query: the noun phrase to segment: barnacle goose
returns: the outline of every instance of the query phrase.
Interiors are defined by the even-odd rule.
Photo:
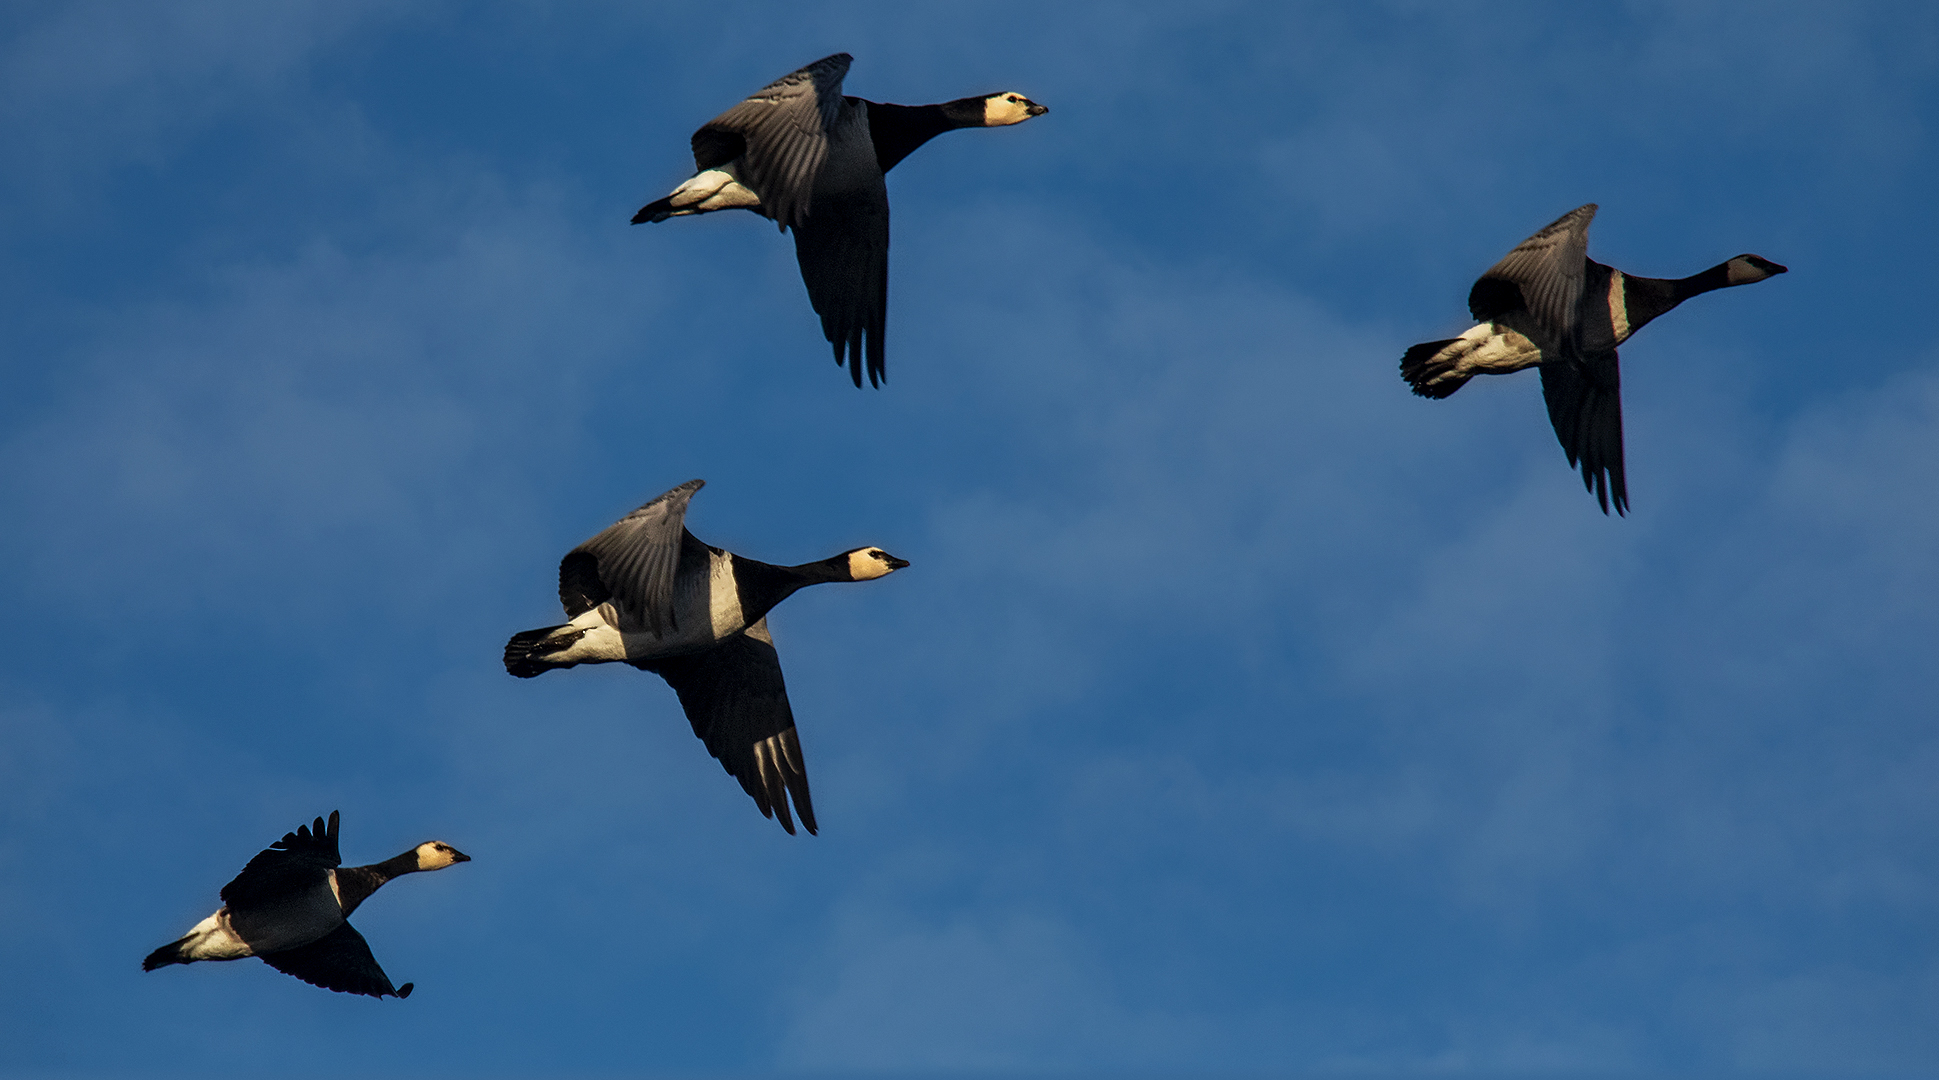
[[[1457,338],[1418,344],[1407,350],[1401,362],[1402,375],[1418,395],[1437,399],[1451,395],[1476,374],[1504,374],[1539,365],[1550,420],[1571,466],[1579,465],[1586,489],[1593,490],[1606,515],[1613,500],[1618,515],[1627,512],[1617,348],[1645,324],[1693,296],[1721,288],[1750,284],[1787,272],[1787,268],[1754,254],[1742,254],[1700,273],[1677,280],[1632,276],[1586,257],[1587,232],[1598,205],[1591,203],[1573,210],[1519,245],[1474,283],[1469,299],[1471,314],[1482,322]]]
[[[559,596],[570,622],[515,634],[502,657],[509,674],[523,678],[584,663],[622,662],[661,676],[675,691],[695,733],[766,815],[793,835],[789,796],[809,833],[817,832],[802,752],[766,614],[795,591],[812,584],[873,580],[910,564],[875,547],[858,548],[821,561],[794,566],[776,566],[739,556],[699,541],[683,526],[688,503],[705,482],[697,478],[658,496],[571,551],[559,565]]]
[[[1011,126],[1049,111],[1018,93],[1002,92],[919,106],[885,104],[842,95],[842,82],[853,58],[844,53],[829,56],[775,81],[697,130],[690,140],[698,172],[669,195],[640,209],[632,219],[635,224],[735,208],[755,211],[794,233],[799,267],[838,367],[846,362],[855,385],[860,388],[865,354],[870,384],[878,387],[885,378],[884,340],[888,280],[889,204],[883,176],[905,157],[937,134],[958,128]]]
[[[338,843],[339,813],[332,810],[327,823],[319,816],[312,826],[301,826],[255,856],[219,894],[224,905],[179,939],[152,952],[143,961],[143,970],[207,960],[234,960],[254,955],[278,970],[327,990],[371,996],[407,998],[415,988],[412,982],[395,988],[372,954],[363,936],[346,921],[361,903],[388,881],[403,874],[442,869],[471,859],[444,842],[428,841],[383,862],[342,869]]]

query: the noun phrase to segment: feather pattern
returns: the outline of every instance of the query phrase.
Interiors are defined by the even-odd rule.
[[[703,653],[635,663],[638,668],[660,675],[674,689],[694,731],[729,774],[734,776],[766,817],[776,818],[789,834],[796,832],[787,806],[791,797],[803,824],[812,835],[817,831],[805,766],[777,652],[763,617],[744,632]]]
[[[761,212],[785,228],[797,226],[808,214],[814,187],[828,152],[828,134],[843,107],[842,82],[853,60],[849,54],[840,53],[819,60],[775,81],[715,118],[694,135],[692,142],[697,168],[705,170],[739,158],[743,183],[761,196]],[[728,157],[722,156],[738,139],[742,152]]]
[[[813,307],[819,316],[837,366],[847,365],[856,388],[861,386],[865,366],[871,386],[879,387],[885,379],[885,335],[888,285],[889,205],[885,189],[878,181],[874,186],[817,200],[817,212],[794,229],[798,263]]]
[[[263,961],[277,970],[324,989],[381,998],[386,996],[407,997],[413,988],[411,983],[397,989],[376,960],[363,936],[346,921],[324,937],[303,946],[260,955]]]
[[[252,858],[236,878],[222,888],[220,899],[231,907],[246,908],[272,902],[310,887],[323,880],[329,871],[341,865],[338,843],[339,813],[333,810],[327,822],[319,816],[311,826],[300,826]]]
[[[1572,342],[1578,326],[1583,292],[1588,229],[1598,207],[1593,203],[1574,209],[1523,242],[1481,276],[1470,293],[1470,311],[1477,320],[1493,320],[1512,313],[1519,305],[1535,321],[1532,327],[1516,326],[1525,332],[1539,331],[1538,341]]]
[[[1610,350],[1586,357],[1547,362],[1540,366],[1544,399],[1555,432],[1571,466],[1579,466],[1586,489],[1594,492],[1605,514],[1613,504],[1618,514],[1625,514],[1628,508],[1624,462],[1618,354]]]
[[[684,517],[691,498],[706,482],[696,478],[648,502],[573,550],[560,564],[560,601],[573,618],[610,597],[659,635],[676,626],[673,600],[674,584],[685,536]]]

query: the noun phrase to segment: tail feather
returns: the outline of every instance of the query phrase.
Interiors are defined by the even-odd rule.
[[[521,632],[514,635],[508,642],[504,651],[503,660],[508,673],[520,678],[531,678],[553,668],[574,666],[569,664],[556,663],[533,657],[533,653],[557,631],[564,629],[565,624]],[[550,646],[543,651],[553,651]]]
[[[1464,339],[1456,338],[1418,344],[1408,349],[1401,360],[1401,373],[1416,395],[1440,400],[1451,395],[1473,377],[1468,373],[1457,373],[1460,350],[1449,348],[1462,343]]]
[[[672,196],[670,195],[643,206],[632,218],[630,223],[634,224],[664,221],[673,215]]]
[[[190,938],[184,937],[154,950],[144,960],[142,966],[144,971],[152,971],[171,964],[186,964],[192,961],[182,956],[181,948]]]

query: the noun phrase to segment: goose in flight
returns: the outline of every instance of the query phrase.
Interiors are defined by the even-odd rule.
[[[346,921],[362,902],[392,878],[410,873],[442,869],[471,859],[446,843],[430,840],[381,863],[342,869],[338,846],[339,814],[333,810],[327,823],[319,816],[312,826],[301,826],[255,856],[219,894],[224,905],[181,938],[153,951],[143,962],[143,970],[207,960],[233,960],[255,955],[275,969],[327,990],[378,997],[408,998],[415,986],[411,982],[395,988],[373,956],[364,937]]]
[[[883,176],[910,153],[940,133],[958,128],[1010,126],[1048,112],[1048,108],[1014,92],[1001,92],[920,106],[885,104],[842,95],[842,83],[853,57],[842,52],[780,78],[700,128],[690,139],[697,173],[669,195],[643,207],[632,219],[635,224],[729,209],[750,209],[793,231],[800,270],[838,367],[846,363],[856,387],[861,387],[864,358],[872,387],[885,381],[884,339],[888,280],[889,204]]]
[[[1431,398],[1447,398],[1476,374],[1504,374],[1539,365],[1550,420],[1571,466],[1579,466],[1587,489],[1593,491],[1606,515],[1613,500],[1618,515],[1627,512],[1617,348],[1641,327],[1691,297],[1717,289],[1750,284],[1787,272],[1787,268],[1754,254],[1743,254],[1690,277],[1664,280],[1630,275],[1586,257],[1587,232],[1598,205],[1591,203],[1573,210],[1520,244],[1475,283],[1468,298],[1472,316],[1482,322],[1457,338],[1414,345],[1403,356],[1400,372],[1416,394]]]
[[[794,834],[789,797],[809,833],[817,832],[802,752],[766,614],[795,591],[812,584],[874,580],[910,564],[875,547],[858,548],[821,561],[794,566],[769,565],[701,543],[683,526],[688,503],[705,482],[695,479],[657,497],[569,552],[559,566],[559,596],[570,622],[514,634],[502,657],[509,673],[522,679],[584,663],[622,662],[661,676],[675,691],[694,732],[766,815]]]

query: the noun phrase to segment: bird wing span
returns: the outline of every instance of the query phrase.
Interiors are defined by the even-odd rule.
[[[338,844],[339,812],[333,811],[326,822],[319,816],[311,826],[301,826],[252,858],[240,873],[221,890],[220,897],[227,906],[245,908],[256,907],[313,886],[320,877],[341,864]]]
[[[877,387],[886,379],[884,342],[888,284],[889,206],[885,188],[878,183],[869,187],[819,199],[815,214],[794,228],[798,263],[811,300],[838,365],[847,364],[856,387],[861,387],[865,355],[870,384]]]
[[[756,802],[764,816],[775,817],[789,834],[796,832],[788,808],[790,794],[803,824],[812,835],[817,831],[805,767],[777,653],[763,617],[744,632],[703,653],[636,663],[640,668],[660,675],[675,691],[696,735]]]
[[[1588,229],[1598,207],[1592,203],[1575,209],[1526,240],[1481,276],[1471,291],[1469,306],[1476,320],[1492,320],[1518,308],[1525,308],[1538,324],[1563,343],[1573,343],[1584,284]]]
[[[1552,425],[1571,465],[1580,467],[1586,489],[1593,490],[1606,514],[1613,499],[1617,514],[1626,514],[1627,504],[1617,352],[1612,350],[1582,358],[1571,358],[1540,364],[1542,386]]]
[[[706,481],[696,478],[648,502],[573,550],[560,564],[560,599],[572,618],[611,597],[662,636],[673,623],[673,594],[684,531],[684,516],[692,496]]]
[[[822,59],[777,80],[715,118],[696,133],[692,141],[697,169],[715,168],[731,159],[719,156],[735,148],[738,138],[741,182],[760,196],[762,212],[784,227],[796,226],[806,217],[814,184],[828,153],[828,132],[843,106],[842,83],[853,57],[843,52]]]
[[[329,934],[304,946],[260,955],[265,963],[278,970],[313,985],[334,991],[375,997],[402,996],[374,958],[365,939],[349,923],[343,923]]]

